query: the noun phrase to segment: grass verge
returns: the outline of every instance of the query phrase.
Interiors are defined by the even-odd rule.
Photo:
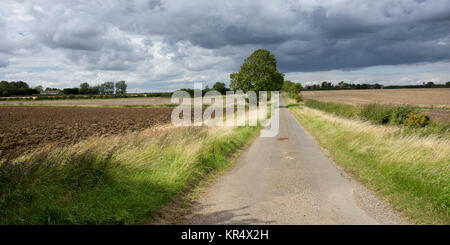
[[[440,138],[433,135],[422,136],[402,133],[403,127],[388,125],[377,125],[354,119],[347,119],[302,106],[290,106],[289,108],[298,121],[309,131],[323,147],[327,149],[338,164],[344,167],[346,171],[375,191],[394,208],[403,212],[403,214],[422,224],[450,224],[450,138]]]
[[[173,198],[209,175],[227,168],[230,164],[228,157],[243,146],[259,132],[260,127],[217,128],[195,127],[180,127],[167,129],[149,130],[144,132],[105,138],[94,138],[69,147],[46,148],[17,159],[5,161],[0,166],[0,224],[137,224],[146,222]]]
[[[304,105],[311,108],[316,109],[342,117],[346,118],[363,120],[378,124],[399,125],[403,125],[402,129],[399,133],[406,135],[432,136],[442,138],[450,138],[450,123],[430,121],[432,122],[427,121],[423,124],[418,123],[417,118],[429,117],[424,114],[419,114],[421,108],[409,105],[390,106],[392,105],[372,104],[359,106],[330,102],[325,102],[314,100],[306,100]],[[412,117],[417,119],[415,120],[411,120]]]

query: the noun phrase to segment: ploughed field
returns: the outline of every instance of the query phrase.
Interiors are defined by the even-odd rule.
[[[92,136],[103,136],[119,134],[127,132],[137,131],[165,124],[170,123],[172,108],[97,108],[75,107],[39,107],[35,106],[31,107],[12,107],[2,106],[0,109],[0,158],[12,153],[17,154],[48,144],[70,144],[75,143]]]
[[[355,90],[331,90],[309,91],[303,91],[301,92],[304,99],[313,99],[326,102],[331,102],[355,105],[364,105],[374,103],[397,105],[409,104],[415,106],[424,107],[423,112],[429,114],[432,120],[444,122],[450,122],[450,88],[427,88],[423,89],[399,89]]]

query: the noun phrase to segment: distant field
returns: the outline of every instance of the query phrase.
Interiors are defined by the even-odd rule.
[[[431,88],[427,89],[391,89],[369,90],[339,90],[303,91],[302,94],[304,99],[313,99],[326,102],[334,102],[355,105],[363,105],[373,103],[389,104],[394,105],[409,104],[426,108],[422,111],[429,114],[432,119],[436,121],[446,122],[450,122],[450,88]]]
[[[0,101],[0,105],[4,106],[7,105],[11,106],[18,105],[28,105],[32,106],[36,105],[49,106],[78,106],[85,107],[112,106],[123,106],[127,105],[131,106],[146,105],[164,105],[171,104],[171,98],[164,97],[152,98],[144,98],[129,98],[107,99],[79,99],[69,100],[71,99],[63,100],[52,100],[38,101],[40,100],[32,101],[20,101],[22,102],[14,101]]]
[[[313,99],[328,102],[335,102],[356,105],[368,104],[373,103],[392,104],[396,105],[401,104],[410,104],[422,107],[443,107],[447,108],[450,107],[450,88],[438,88],[436,89],[431,88],[427,89],[390,89],[368,90],[341,90],[303,91],[302,94],[305,99]]]

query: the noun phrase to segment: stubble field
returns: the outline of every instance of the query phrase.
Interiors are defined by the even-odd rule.
[[[313,99],[328,102],[333,102],[357,105],[376,103],[399,105],[400,104],[409,104],[424,107],[450,107],[450,88],[439,88],[435,89],[431,88],[429,89],[391,89],[369,90],[332,90],[310,91],[303,91],[302,94],[305,99]]]
[[[400,105],[407,104],[422,107],[422,111],[430,115],[433,121],[450,122],[450,88],[429,88],[427,89],[391,89],[369,90],[332,90],[310,91],[302,91],[302,95],[304,99],[312,99],[327,102],[332,102],[356,105],[365,105],[373,103],[396,105]]]

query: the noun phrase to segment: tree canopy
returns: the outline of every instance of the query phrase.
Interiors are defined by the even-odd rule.
[[[26,82],[20,81],[14,81],[10,82],[6,81],[1,81],[0,84],[0,96],[6,96],[23,95],[27,95],[38,94],[39,92],[37,89],[33,89],[29,87],[29,86]]]
[[[235,91],[240,89],[245,93],[248,91],[280,91],[282,87],[285,75],[277,70],[277,62],[275,56],[265,49],[258,49],[252,53],[249,57],[244,60],[244,62],[240,68],[239,72],[230,74],[231,83],[230,84],[230,88]]]
[[[296,94],[300,93],[303,88],[301,83],[295,83],[291,81],[284,81],[282,88],[282,90],[290,94]]]
[[[122,80],[123,81],[120,81],[115,84],[116,90],[116,94],[126,94],[127,86],[126,82]]]
[[[109,94],[114,94],[114,82],[105,82],[100,85],[100,94],[106,95]]]
[[[228,89],[226,87],[225,83],[219,82],[217,82],[214,84],[212,89],[217,91],[221,93],[221,94],[225,94]]]

